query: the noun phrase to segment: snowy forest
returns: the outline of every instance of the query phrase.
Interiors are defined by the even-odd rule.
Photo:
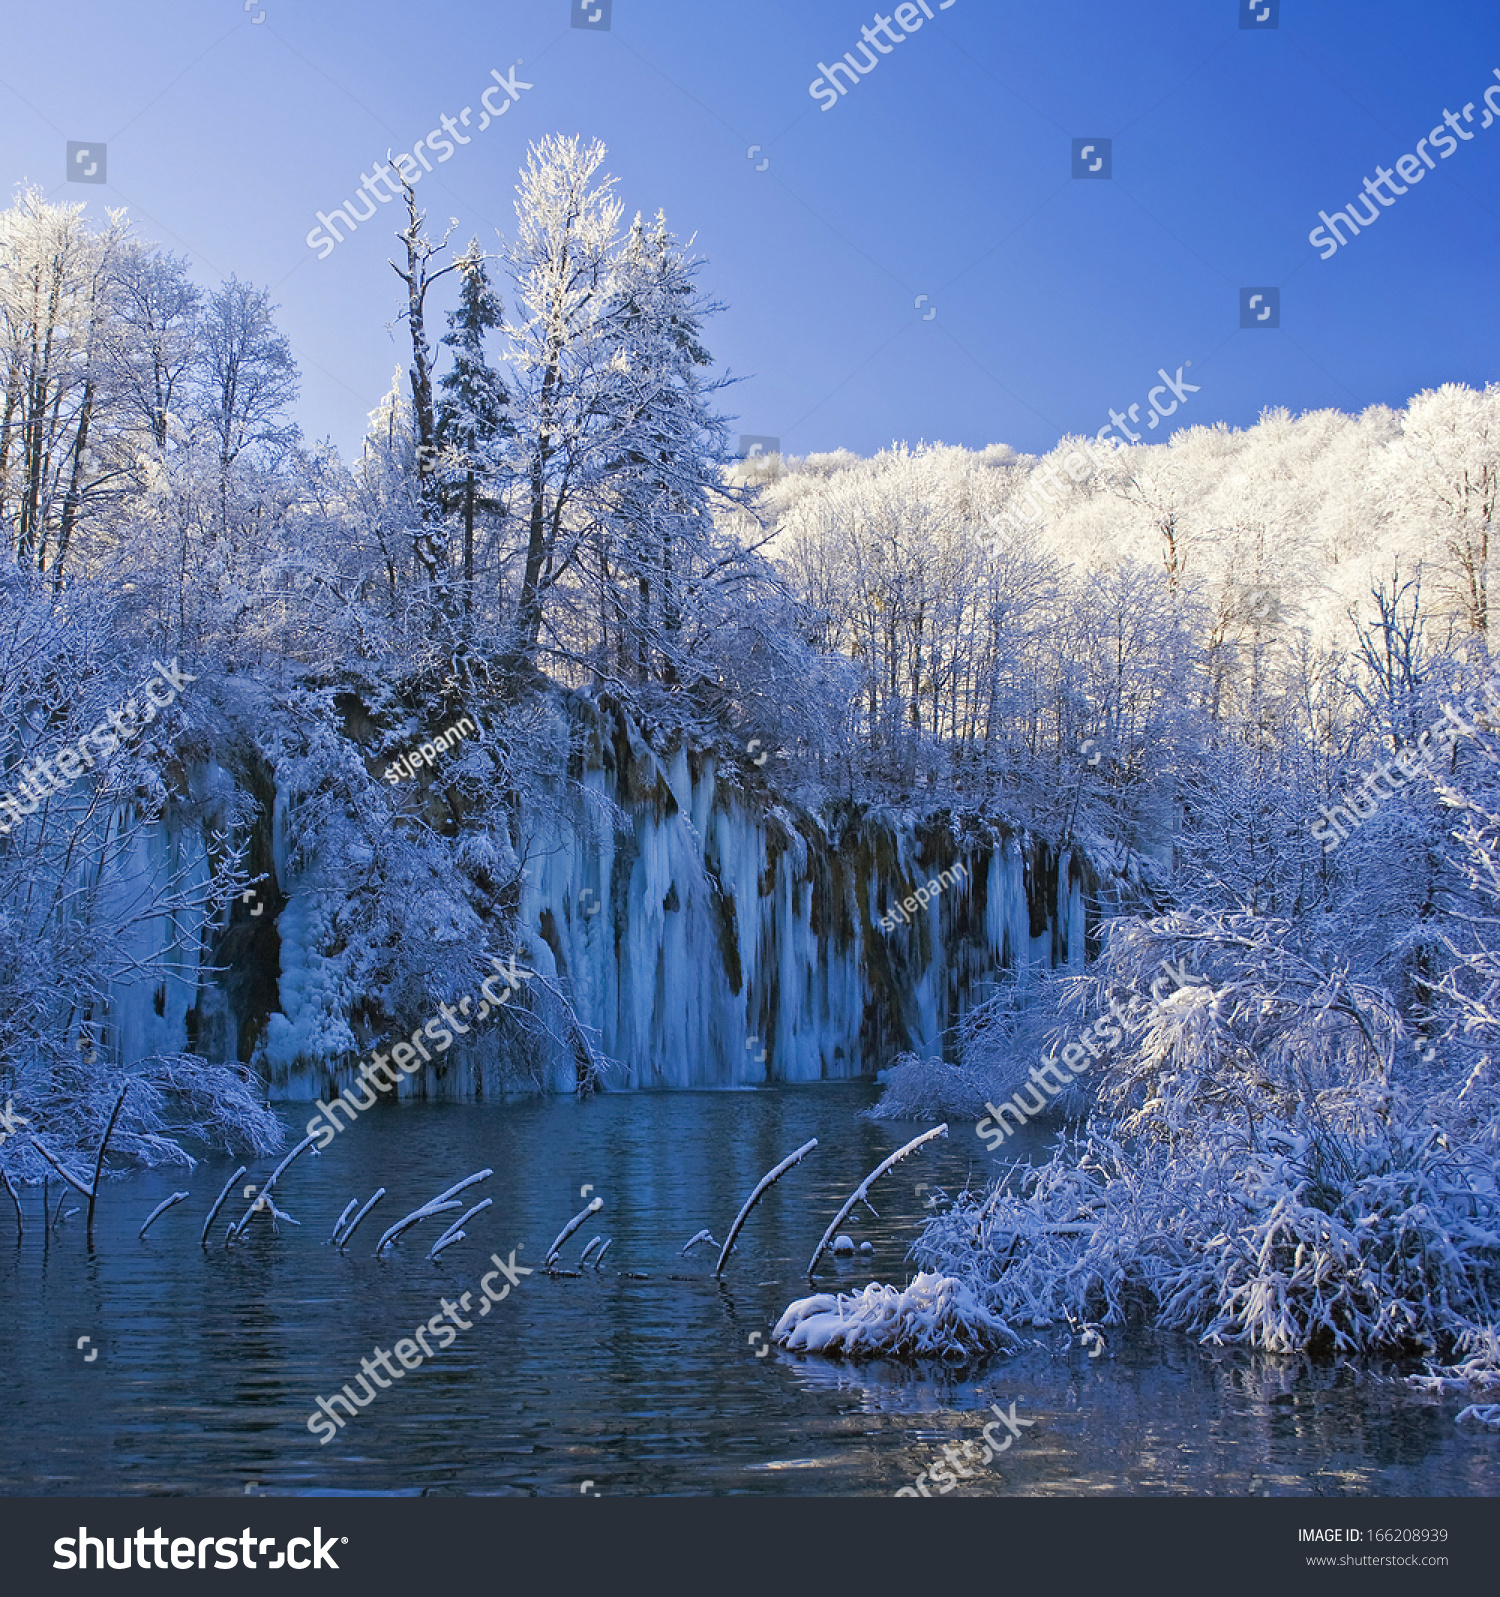
[[[774,1335],[784,1351],[907,1359],[1001,1356],[1060,1326],[1099,1348],[1141,1326],[1262,1354],[1391,1358],[1420,1391],[1459,1394],[1464,1424],[1500,1428],[1495,1297],[1500,1288],[1500,703],[1491,662],[1490,535],[1500,489],[1500,389],[1444,385],[1362,413],[1265,411],[1255,426],[1187,425],[1162,444],[1061,439],[1045,457],[908,440],[877,454],[736,455],[733,377],[715,364],[713,271],[674,218],[625,215],[602,145],[551,135],[531,146],[507,235],[469,241],[436,229],[408,184],[387,287],[399,361],[354,459],[298,430],[299,374],[269,291],[233,277],[210,289],[129,223],[24,189],[0,218],[0,691],[6,742],[0,812],[0,1166],[20,1236],[59,1184],[107,1207],[141,1171],[280,1156],[316,1104],[367,1079],[358,1061],[510,968],[511,1002],[451,1056],[361,1088],[419,1115],[490,1099],[627,1097],[636,1089],[874,1082],[865,1116],[910,1138],[942,1121],[975,1173],[924,1213],[910,1261],[882,1260],[886,1283],[788,1300]],[[1042,1138],[990,1159],[986,1117],[1003,1135],[1036,1118]],[[1187,975],[1163,997],[1153,983],[1164,962]]]

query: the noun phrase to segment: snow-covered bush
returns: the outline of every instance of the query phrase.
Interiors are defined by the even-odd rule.
[[[1018,1182],[960,1200],[929,1224],[915,1251],[925,1268],[964,1280],[992,1313],[1015,1325],[1045,1325],[1072,1317],[1108,1324],[1144,1314],[1160,1326],[1271,1352],[1328,1351],[1447,1352],[1484,1331],[1500,1281],[1500,1204],[1489,1124],[1465,1131],[1432,1124],[1433,1100],[1416,1097],[1390,1070],[1400,1022],[1381,994],[1311,948],[1297,949],[1292,928],[1252,917],[1178,914],[1114,927],[1100,969],[1074,989],[1080,1002],[1090,988],[1144,974],[1164,951],[1190,960],[1207,978],[1157,1006],[1137,1044],[1103,1067],[1099,1108],[1090,1129]]]
[[[1446,1394],[1488,1393],[1500,1388],[1500,1334],[1491,1326],[1464,1333],[1455,1350],[1455,1356],[1464,1355],[1457,1363],[1444,1367],[1429,1366],[1427,1374],[1408,1376],[1405,1382],[1413,1389]],[[1500,1430],[1500,1402],[1471,1404],[1457,1415],[1456,1423],[1475,1423],[1490,1429]]]
[[[72,1168],[90,1167],[122,1087],[130,1086],[108,1147],[112,1159],[192,1164],[191,1142],[270,1151],[283,1137],[253,1078],[239,1064],[211,1064],[196,1054],[159,1044],[169,988],[181,1014],[201,980],[215,928],[243,880],[232,837],[250,808],[208,752],[219,725],[201,664],[178,700],[74,779],[54,786],[39,763],[92,734],[115,710],[125,712],[153,670],[149,651],[134,651],[119,637],[117,612],[96,592],[60,593],[11,567],[0,573],[0,728],[7,782],[31,808],[8,816],[0,843],[0,1103],[10,1103],[22,1129],[0,1142],[0,1163],[14,1180],[32,1182],[55,1174],[32,1145],[32,1137]]]
[[[984,1115],[986,1098],[998,1091],[998,1077],[965,1064],[905,1052],[879,1075],[885,1090],[876,1105],[863,1112],[868,1118],[902,1120],[976,1119]]]
[[[790,1351],[838,1354],[853,1358],[968,1357],[1001,1350],[1012,1351],[1022,1344],[1006,1322],[988,1310],[966,1282],[937,1274],[921,1273],[904,1289],[873,1282],[855,1294],[816,1294],[789,1304],[772,1331],[773,1340]]]
[[[126,1094],[107,1144],[106,1175],[125,1161],[138,1166],[196,1165],[198,1153],[216,1145],[261,1155],[278,1149],[285,1140],[284,1127],[264,1102],[264,1088],[244,1066],[213,1064],[193,1055],[180,1054],[141,1060],[125,1071],[71,1060],[45,1070],[18,1070],[4,1091],[14,1101],[14,1114],[26,1120],[25,1130],[0,1146],[0,1164],[17,1184],[57,1180],[57,1170],[33,1146],[32,1136],[56,1159],[88,1178],[121,1090]]]
[[[976,1121],[986,1115],[988,1101],[1000,1102],[1028,1080],[1028,1071],[1054,1047],[1060,1036],[1058,1002],[1068,988],[1066,982],[1049,980],[1044,973],[1034,973],[1024,981],[1006,981],[966,1011],[959,1029],[957,1062],[907,1052],[899,1055],[879,1077],[885,1089],[879,1101],[864,1113],[871,1119]],[[1077,1114],[1086,1102],[1081,1085],[1065,1093],[1058,1102],[1064,1114]]]

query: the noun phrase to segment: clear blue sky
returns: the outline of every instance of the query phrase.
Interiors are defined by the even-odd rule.
[[[324,260],[303,242],[318,212],[349,196],[374,161],[472,107],[471,140],[418,185],[432,225],[457,217],[456,243],[511,227],[515,178],[529,140],[551,131],[602,138],[629,212],[660,208],[710,261],[704,282],[729,308],[709,327],[709,347],[743,382],[726,398],[740,432],[781,436],[789,453],[847,447],[866,454],[898,439],[1045,449],[1064,431],[1092,431],[1186,361],[1201,389],[1173,421],[1251,424],[1264,406],[1362,408],[1453,379],[1479,385],[1499,377],[1500,122],[1480,132],[1485,85],[1500,85],[1500,11],[1491,0],[1282,0],[1278,29],[1241,30],[1237,0],[957,0],[903,41],[828,112],[807,92],[818,66],[853,51],[878,13],[870,0],[767,0],[758,6],[706,5],[699,0],[613,0],[610,30],[572,28],[570,0],[461,0],[428,9],[376,0],[71,0],[67,5],[10,7],[0,68],[0,148],[9,185],[30,178],[56,198],[127,208],[143,234],[187,254],[205,284],[232,273],[270,287],[303,371],[302,427],[351,451],[403,354],[390,205]],[[1321,210],[1334,211],[1471,100],[1473,135],[1327,261],[1307,240]],[[521,58],[529,91],[479,134],[480,92]],[[107,185],[64,182],[66,140],[108,142]],[[1239,328],[1240,288],[1281,287],[1281,330]],[[1112,180],[1070,176],[1073,138],[1113,139]]]

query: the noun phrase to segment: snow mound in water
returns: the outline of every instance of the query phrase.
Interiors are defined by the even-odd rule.
[[[969,1356],[1022,1345],[1008,1325],[983,1307],[969,1287],[957,1278],[922,1272],[903,1290],[873,1281],[859,1293],[817,1294],[791,1303],[773,1330],[773,1341],[789,1350],[861,1357]]]

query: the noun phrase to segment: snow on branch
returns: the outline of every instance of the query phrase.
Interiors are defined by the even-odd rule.
[[[200,1238],[200,1246],[206,1248],[209,1229],[234,1185],[246,1174],[246,1166],[240,1164],[226,1182],[209,1212],[205,1221]]]
[[[797,1164],[818,1145],[818,1139],[813,1138],[785,1158],[771,1170],[765,1174],[745,1202],[728,1232],[713,1273],[716,1279],[720,1278],[735,1241],[749,1214],[764,1193],[785,1173]]]
[[[293,1147],[274,1170],[271,1176],[260,1189],[240,1220],[232,1229],[232,1235],[241,1235],[252,1216],[259,1209],[266,1209],[273,1221],[283,1216],[276,1209],[270,1195],[278,1179],[298,1155],[317,1142],[317,1134],[310,1134]]]
[[[595,1196],[587,1206],[569,1221],[555,1239],[544,1260],[544,1268],[550,1268],[557,1258],[562,1246],[589,1216],[601,1210],[604,1205],[602,1198]]]
[[[944,1123],[922,1134],[891,1154],[864,1179],[834,1217],[816,1248],[807,1268],[808,1279],[812,1279],[817,1263],[837,1232],[838,1227],[857,1204],[866,1200],[869,1189],[891,1168],[930,1140],[948,1135],[948,1125]]]
[[[146,1232],[157,1217],[171,1207],[189,1197],[190,1193],[186,1191],[175,1192],[154,1208],[143,1223],[138,1234],[138,1238],[144,1238]]]
[[[494,1170],[487,1168],[466,1178],[421,1206],[397,1222],[382,1235],[375,1251],[375,1256],[379,1257],[399,1236],[402,1232],[424,1219],[463,1206],[456,1198],[456,1194],[492,1175]]]

